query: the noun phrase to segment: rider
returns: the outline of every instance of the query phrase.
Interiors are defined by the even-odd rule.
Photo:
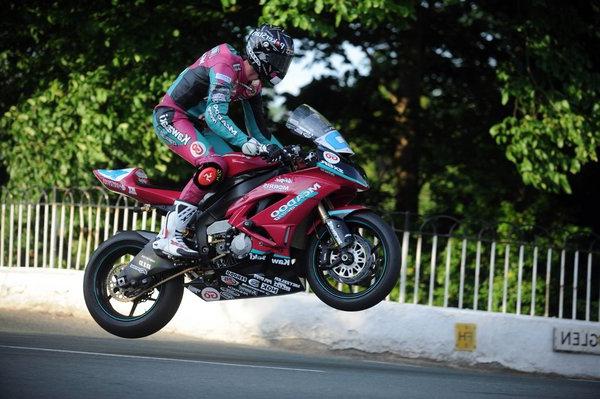
[[[207,192],[220,182],[226,174],[226,164],[220,155],[234,151],[229,145],[240,148],[246,156],[255,156],[268,151],[268,144],[279,144],[267,131],[261,97],[262,82],[267,85],[276,85],[284,78],[294,53],[292,39],[282,28],[263,24],[249,34],[246,43],[245,54],[241,57],[229,44],[221,44],[208,51],[181,73],[155,108],[153,116],[154,127],[157,135],[174,152],[197,168],[193,178],[189,181],[174,204],[174,210],[167,214],[166,223],[154,242],[153,247],[156,251],[175,257],[194,257],[199,253],[188,247],[181,236],[197,211],[197,205]],[[244,133],[228,116],[229,102],[241,100],[246,127],[249,134]]]

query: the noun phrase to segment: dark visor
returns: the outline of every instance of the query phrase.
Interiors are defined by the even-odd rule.
[[[285,76],[290,65],[292,60],[293,56],[289,55],[275,53],[271,53],[269,56],[269,62],[275,70],[279,71],[281,80]]]

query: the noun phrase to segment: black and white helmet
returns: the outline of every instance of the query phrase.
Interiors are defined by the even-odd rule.
[[[262,25],[250,33],[247,40],[245,53],[249,62],[258,74],[263,83],[274,85],[278,84],[285,76],[294,54],[294,47],[292,38],[281,28],[269,25]]]

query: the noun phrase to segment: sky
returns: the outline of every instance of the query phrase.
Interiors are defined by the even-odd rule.
[[[275,92],[278,94],[288,93],[294,95],[298,95],[302,87],[308,84],[314,79],[323,76],[331,76],[338,77],[349,70],[357,70],[359,74],[364,75],[368,74],[370,70],[370,64],[363,50],[346,42],[342,46],[350,62],[345,62],[343,55],[335,54],[330,57],[334,70],[331,70],[326,67],[324,62],[315,62],[316,51],[309,51],[300,56],[293,59],[287,74],[283,81],[275,87]],[[295,48],[300,48],[301,42],[295,39]]]

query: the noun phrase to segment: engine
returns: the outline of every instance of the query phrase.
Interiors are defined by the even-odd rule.
[[[209,245],[214,251],[214,256],[211,260],[216,268],[221,268],[233,266],[243,259],[247,257],[252,248],[252,242],[249,236],[236,230],[226,221],[218,221],[207,227],[207,240]]]

